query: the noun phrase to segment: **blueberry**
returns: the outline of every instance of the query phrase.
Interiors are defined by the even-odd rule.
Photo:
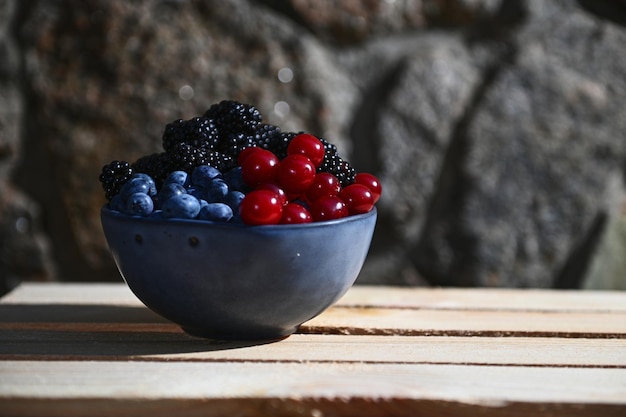
[[[164,182],[164,184],[171,183],[175,183],[179,184],[183,186],[187,186],[189,182],[189,177],[186,171],[173,171],[167,176]]]
[[[160,219],[164,218],[163,213],[163,211],[159,209],[155,209],[149,216],[151,218]]]
[[[126,208],[124,203],[120,195],[116,194],[111,200],[109,204],[110,209],[113,210],[121,212],[125,212]]]
[[[198,217],[199,219],[220,222],[226,222],[230,220],[233,216],[233,212],[231,208],[227,205],[223,203],[208,203],[207,205],[201,208]]]
[[[175,183],[169,183],[162,185],[161,189],[157,195],[158,206],[161,207],[165,201],[175,196],[187,193],[186,189],[182,185]]]
[[[244,192],[248,191],[248,187],[243,180],[242,174],[242,170],[241,166],[238,166],[224,173],[223,177],[226,182],[231,190],[235,190]]]
[[[148,184],[149,186],[149,190],[147,194],[152,197],[156,195],[157,194],[157,190],[156,185],[154,180],[150,175],[143,173],[135,173],[131,178],[131,179],[138,178],[145,180]]]
[[[239,206],[241,202],[245,196],[245,194],[239,191],[230,191],[225,197],[223,201],[225,203],[236,213],[239,209]]]
[[[191,182],[193,185],[202,186],[207,186],[212,180],[221,176],[221,172],[217,169],[211,166],[207,165],[199,165],[192,170]]]
[[[225,181],[219,178],[216,178],[211,181],[206,188],[206,192],[205,197],[208,202],[222,202],[226,195],[228,194],[229,190],[228,186]]]
[[[149,181],[143,178],[136,177],[138,178],[132,178],[121,187],[120,192],[121,197],[124,202],[128,201],[130,196],[136,193],[143,193],[147,195],[151,192],[151,185]]]
[[[200,200],[201,199],[206,199],[206,191],[203,187],[195,186],[191,185],[193,186],[188,187],[186,192],[192,195]]]
[[[200,203],[198,199],[189,194],[179,194],[171,197],[163,202],[162,203],[161,208],[163,211],[163,216],[169,218],[182,218],[191,219],[196,217],[200,210]]]
[[[152,198],[148,194],[141,192],[132,194],[127,200],[126,207],[126,213],[133,215],[145,216],[149,216],[153,212],[154,206]]]

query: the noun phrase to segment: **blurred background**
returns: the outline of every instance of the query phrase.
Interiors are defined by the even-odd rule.
[[[358,284],[626,289],[626,0],[327,0],[228,0],[46,1],[0,0],[0,294],[23,281],[122,281],[104,242],[98,212],[105,200],[98,178],[102,166],[115,158],[134,162],[139,156],[161,151],[161,135],[167,122],[199,116],[212,104],[228,98],[257,106],[266,122],[279,125],[284,131],[309,131],[338,145],[341,154],[358,170],[378,174],[384,188],[378,225],[366,265],[358,279]]]

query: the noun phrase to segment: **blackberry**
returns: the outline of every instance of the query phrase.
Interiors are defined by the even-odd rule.
[[[174,170],[173,167],[173,163],[170,157],[167,153],[164,152],[160,153],[156,153],[144,156],[138,159],[131,165],[134,172],[140,172],[151,176],[159,189],[161,187],[163,182],[169,173]]]
[[[219,150],[226,155],[236,160],[240,152],[245,148],[253,146],[256,146],[253,136],[249,136],[242,133],[230,133],[226,138],[221,140],[220,143]]]
[[[248,135],[253,134],[255,130],[262,121],[261,113],[253,106],[230,100],[224,100],[219,103],[214,104],[204,113],[203,117],[214,121],[223,137],[229,134],[236,133],[243,133]]]
[[[280,128],[276,126],[263,124],[259,126],[254,135],[254,141],[257,147],[258,146],[271,151],[280,159],[282,159],[287,156],[287,148],[291,139],[297,135],[297,133],[291,132],[281,132]]]
[[[209,165],[223,172],[235,166],[236,164],[232,157],[218,151],[214,151],[203,148],[197,148],[185,143],[178,143],[168,152],[173,164],[173,170],[183,170],[190,174],[194,168],[200,165]]]
[[[121,161],[115,160],[103,166],[99,179],[104,190],[106,198],[110,201],[114,196],[118,194],[122,185],[130,179],[133,173],[133,170],[127,161]]]
[[[316,171],[321,172],[327,172],[336,176],[339,180],[342,186],[342,188],[353,183],[355,179],[356,171],[353,167],[338,154],[337,147],[333,144],[322,138],[317,138],[323,143],[325,151],[324,159]]]
[[[165,129],[163,134],[162,141],[163,148],[166,152],[171,150],[174,146],[180,143],[185,143],[197,148],[213,149],[219,143],[219,132],[214,121],[210,119],[202,117],[195,117],[188,120],[179,119],[168,124]]]
[[[323,138],[319,137],[318,139],[323,143],[325,151],[325,155],[328,156],[337,155],[337,147]]]

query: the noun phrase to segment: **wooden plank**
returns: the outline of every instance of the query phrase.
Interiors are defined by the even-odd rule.
[[[341,306],[410,308],[415,309],[428,309],[553,311],[626,312],[626,292],[612,291],[602,291],[515,289],[460,288],[425,288],[366,286],[354,285],[336,305]],[[24,283],[9,294],[0,299],[0,304],[65,304],[80,305],[84,304],[138,306],[142,304],[123,283],[63,283]]]
[[[425,310],[403,309],[331,307],[320,315],[305,323],[299,329],[299,333],[316,334],[354,334],[421,336],[470,336],[497,337],[507,336],[617,338],[626,338],[626,313],[582,313],[460,310]],[[158,332],[177,331],[175,326],[142,306],[132,307],[119,306],[77,305],[0,305],[0,329],[79,331],[97,330],[102,331],[143,331]]]
[[[95,405],[109,400],[109,414],[133,411],[138,414],[146,402],[157,401],[170,411],[178,405],[184,410],[188,400],[204,403],[203,410],[210,414],[212,402],[230,400],[225,409],[227,415],[267,415],[264,409],[241,411],[241,401],[247,399],[263,399],[265,405],[274,401],[290,406],[292,414],[307,398],[317,404],[326,401],[337,407],[349,399],[382,406],[375,414],[372,410],[352,408],[350,415],[394,415],[404,403],[407,408],[400,411],[418,410],[421,404],[442,406],[451,404],[473,408],[475,415],[519,415],[519,409],[552,411],[551,415],[572,415],[586,403],[587,413],[595,406],[603,406],[604,415],[617,415],[626,409],[626,369],[557,368],[489,366],[396,364],[295,363],[243,363],[221,362],[195,363],[145,362],[52,362],[0,361],[0,407],[5,415],[36,415],[34,404],[63,407],[67,415],[98,415]]]
[[[541,336],[607,338],[626,338],[626,312],[587,311],[568,311],[445,309],[356,307],[337,305],[301,326],[300,333],[360,334],[392,334],[410,336],[434,335],[475,336]],[[70,292],[60,292],[66,285],[49,286],[29,285],[11,298],[3,299],[0,305],[0,328],[43,329],[54,327],[54,323],[64,323],[74,329],[80,328],[76,323],[87,323],[94,329],[103,329],[112,323],[125,324],[128,329],[152,331],[171,331],[167,321],[148,310],[122,285],[69,285]],[[38,293],[47,287],[55,289],[46,293]],[[25,301],[38,301],[32,305]],[[83,304],[72,300],[82,299]]]
[[[48,305],[66,304],[77,305],[104,305],[127,306],[142,306],[141,302],[124,283],[23,283],[0,299],[0,304],[26,304],[31,305],[35,304]]]
[[[279,342],[263,344],[250,342],[221,342],[194,338],[181,332],[131,332],[0,330],[0,360],[74,360],[78,361],[105,360],[205,362],[231,361],[236,362],[307,362],[429,364],[455,364],[584,367],[614,367],[626,369],[626,339],[498,338],[457,337],[393,336],[293,335]]]
[[[593,337],[626,338],[626,313],[573,313],[551,312],[458,310],[430,310],[332,307],[320,315],[305,323],[299,331],[306,333],[352,334],[438,335],[475,336],[512,336]]]
[[[612,291],[553,290],[541,289],[508,289],[486,288],[424,288],[360,286],[356,285],[336,304],[342,306],[409,308],[420,309],[495,310],[521,311],[622,312],[626,312],[626,292]]]

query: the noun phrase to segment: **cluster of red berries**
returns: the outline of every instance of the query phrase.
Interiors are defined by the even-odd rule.
[[[337,177],[327,172],[317,172],[317,168],[321,165],[325,155],[324,144],[312,134],[302,133],[293,138],[289,143],[286,156],[281,160],[271,151],[258,147],[247,147],[239,153],[237,161],[241,168],[242,180],[253,190],[246,194],[240,204],[239,211],[242,221],[249,225],[292,224],[330,220],[368,212],[373,208],[381,193],[381,184],[374,175],[366,173],[357,173],[353,184],[342,187]]]

